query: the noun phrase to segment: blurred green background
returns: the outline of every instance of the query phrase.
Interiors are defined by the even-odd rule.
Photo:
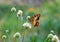
[[[0,42],[4,42],[4,40],[2,38],[3,35],[6,35],[7,37],[5,42],[22,42],[20,41],[19,41],[15,40],[17,41],[13,40],[16,38],[13,38],[13,35],[17,32],[18,32],[22,33],[24,38],[23,41],[24,42],[44,42],[44,41],[47,37],[47,36],[50,32],[52,29],[55,33],[56,34],[57,34],[60,39],[60,0],[16,0],[18,1],[14,0],[8,1],[10,0],[3,1],[5,0],[2,1],[0,0],[1,4],[0,2]],[[22,27],[22,24],[26,22],[28,20],[26,18],[29,14],[31,16],[35,14],[36,14],[39,13],[41,14],[41,16],[39,21],[40,23],[39,27],[36,28],[32,27],[32,29],[24,29],[24,27]],[[19,20],[21,19],[19,17],[18,20],[16,15],[18,10],[22,10],[23,12],[23,21]],[[14,7],[16,8],[16,12],[11,12],[11,8]],[[8,30],[10,32],[7,33],[4,31]],[[21,37],[20,39],[22,39]]]

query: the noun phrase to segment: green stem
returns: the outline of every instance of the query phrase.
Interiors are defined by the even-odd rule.
[[[5,38],[3,41],[5,42]]]
[[[15,42],[19,42],[19,38],[16,37],[15,40]]]
[[[24,37],[23,35],[22,42],[24,42]]]

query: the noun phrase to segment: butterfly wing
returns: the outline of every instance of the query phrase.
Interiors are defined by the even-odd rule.
[[[35,19],[34,17],[35,25],[34,24],[35,27],[39,26],[39,22],[40,14],[38,14],[34,15]]]
[[[34,22],[34,17],[30,17],[32,18],[29,18],[29,21],[33,26]]]
[[[31,24],[35,27],[37,27],[39,24],[38,19],[39,21],[40,15],[41,14],[37,14],[33,16],[29,19],[29,20]]]
[[[34,17],[35,20],[39,20],[40,16],[40,14],[38,14],[34,15],[35,19]]]

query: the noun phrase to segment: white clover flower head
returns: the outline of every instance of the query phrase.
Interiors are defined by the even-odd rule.
[[[32,27],[30,23],[27,22],[23,24],[23,27],[30,28],[31,30]]]
[[[48,36],[48,38],[52,39],[53,38],[53,34],[50,33]]]
[[[8,31],[10,30],[5,30],[6,33],[10,32]]]
[[[58,41],[59,42],[60,42],[60,40]]]
[[[27,16],[27,19],[31,18],[29,17],[31,16]]]
[[[3,34],[2,39],[6,39],[7,37],[8,36],[4,35]]]
[[[54,35],[52,39],[52,42],[59,42],[59,39],[57,35]]]
[[[14,38],[19,37],[21,37],[21,34],[18,32],[16,32],[13,36]]]
[[[23,11],[22,10],[18,10],[17,15],[18,16],[22,16]]]
[[[54,31],[52,30],[49,32],[54,33]]]
[[[14,7],[12,7],[11,10],[11,12],[16,12],[16,8]]]

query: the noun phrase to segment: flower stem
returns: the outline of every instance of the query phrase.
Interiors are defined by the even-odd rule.
[[[5,39],[2,40],[5,42]]]

